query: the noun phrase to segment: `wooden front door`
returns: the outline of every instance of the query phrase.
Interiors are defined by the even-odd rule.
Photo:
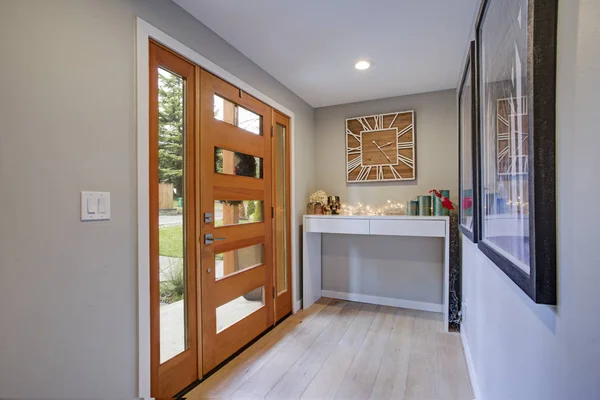
[[[201,144],[201,221],[200,240],[202,296],[202,371],[206,374],[272,325],[274,320],[273,299],[274,295],[272,249],[272,197],[271,108],[237,88],[202,69],[200,94]]]
[[[199,76],[199,68],[154,42],[149,43],[149,92],[150,96],[149,113],[149,169],[150,267],[151,353],[151,395],[157,398],[171,397],[198,379],[197,292],[197,205],[196,183],[197,157],[196,146],[197,142],[196,89]]]

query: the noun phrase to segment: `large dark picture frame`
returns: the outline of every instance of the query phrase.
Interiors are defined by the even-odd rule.
[[[541,304],[556,304],[556,198],[555,175],[555,131],[557,0],[483,0],[476,23],[477,101],[479,112],[478,132],[480,151],[479,192],[480,197],[479,218],[480,229],[478,247],[491,260],[535,302]]]
[[[478,181],[479,159],[478,149],[479,145],[477,123],[478,125],[477,88],[477,80],[475,42],[470,43],[469,52],[463,70],[459,87],[457,93],[458,115],[459,159],[459,230],[474,243],[478,242],[479,227],[478,223],[479,189]],[[463,166],[464,160],[471,160],[471,171],[466,171]],[[463,186],[466,181],[470,182],[471,189],[467,189]],[[468,125],[463,117],[466,111],[471,113],[467,115]],[[463,150],[464,143],[471,143],[468,147]],[[466,192],[470,190],[470,197]]]

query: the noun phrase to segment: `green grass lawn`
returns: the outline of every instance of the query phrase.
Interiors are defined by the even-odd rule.
[[[176,225],[174,226],[168,226],[159,228],[159,254],[163,256],[183,258],[183,225]]]

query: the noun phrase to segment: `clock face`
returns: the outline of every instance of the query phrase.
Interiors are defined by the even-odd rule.
[[[347,182],[414,180],[416,176],[414,111],[402,112],[346,119]]]
[[[387,165],[398,165],[397,145],[398,141],[397,134],[397,129],[384,129],[386,130],[366,131],[361,131],[362,155],[362,165],[366,166]]]

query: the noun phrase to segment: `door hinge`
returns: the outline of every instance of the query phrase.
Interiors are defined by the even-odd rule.
[[[271,132],[270,133],[272,138],[274,135],[274,129],[272,125],[271,127]]]
[[[277,298],[276,297],[276,291],[274,286],[272,289],[273,299]]]
[[[272,210],[271,214],[271,218],[274,218],[274,207],[271,207],[271,212]]]
[[[243,97],[243,93],[242,89],[239,89],[239,97],[242,98]]]

